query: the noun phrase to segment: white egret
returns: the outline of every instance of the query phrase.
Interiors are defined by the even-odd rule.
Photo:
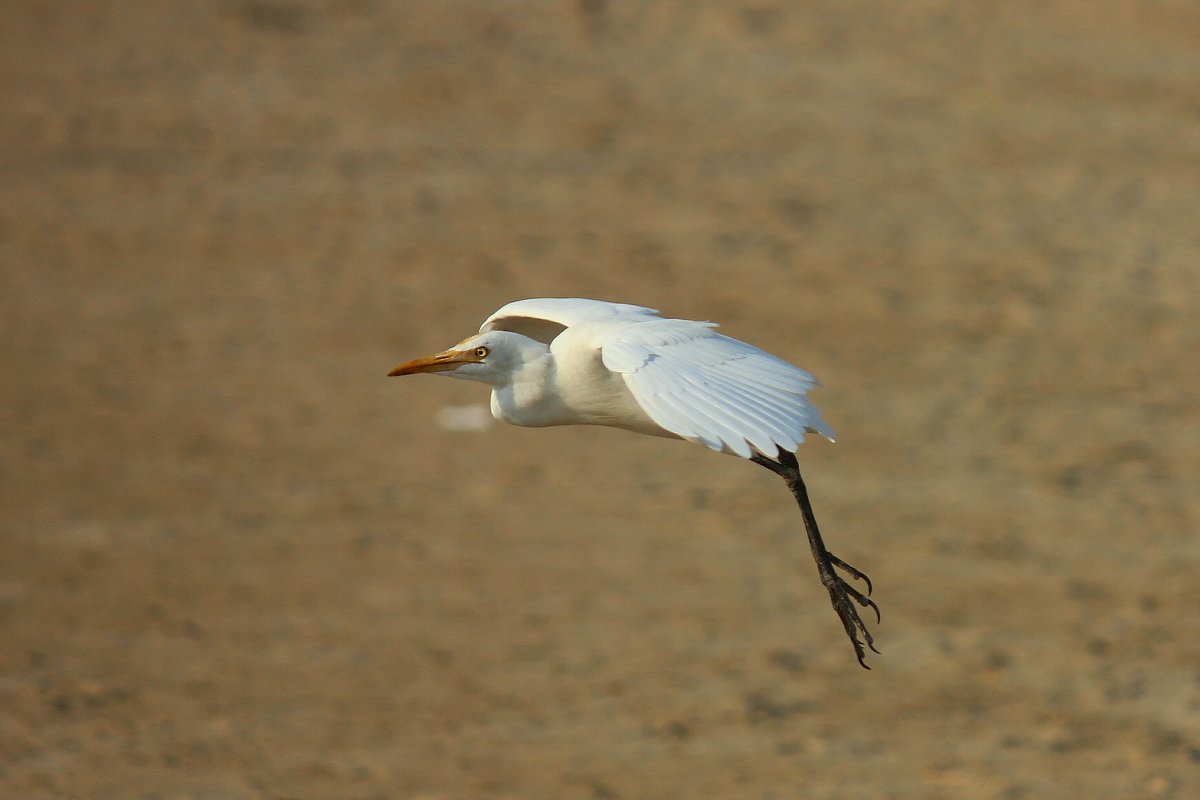
[[[749,344],[715,333],[715,323],[661,318],[653,308],[576,298],[541,298],[510,302],[485,320],[478,333],[439,353],[405,362],[388,373],[392,376],[428,373],[478,381],[492,386],[491,412],[499,420],[526,427],[580,424],[605,425],[663,437],[681,438],[753,461],[781,476],[799,503],[817,570],[862,666],[866,667],[864,645],[875,651],[873,640],[854,603],[871,608],[879,616],[878,606],[869,598],[871,583],[866,575],[830,553],[823,542],[794,453],[808,433],[818,433],[833,441],[833,433],[806,395],[818,382],[813,375]],[[837,569],[866,584],[866,595],[842,578]]]

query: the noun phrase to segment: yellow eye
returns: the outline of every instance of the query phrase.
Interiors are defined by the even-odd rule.
[[[474,351],[475,356],[481,359],[485,358],[489,353],[489,349],[481,346],[482,347],[477,347]]]

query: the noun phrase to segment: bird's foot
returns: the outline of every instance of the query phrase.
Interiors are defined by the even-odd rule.
[[[879,654],[874,645],[872,636],[861,617],[854,603],[866,608],[870,608],[876,613],[877,623],[881,620],[880,608],[868,595],[872,588],[871,582],[865,574],[827,551],[828,565],[818,563],[822,581],[829,593],[834,610],[838,615],[848,636],[852,642],[860,665],[867,669],[871,669],[865,664],[866,648]],[[854,579],[862,580],[867,585],[867,594],[863,593],[849,583],[836,572],[835,567],[841,569]]]

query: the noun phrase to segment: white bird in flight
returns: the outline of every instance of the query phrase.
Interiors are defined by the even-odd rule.
[[[758,463],[782,477],[798,502],[817,569],[861,665],[866,668],[864,645],[878,653],[854,603],[871,608],[879,616],[867,576],[831,553],[824,545],[794,453],[808,433],[818,433],[832,441],[834,435],[806,394],[819,383],[813,375],[750,344],[716,333],[716,323],[663,318],[652,308],[579,298],[537,298],[508,303],[485,320],[478,333],[439,353],[405,362],[387,373],[392,376],[428,373],[483,382],[492,387],[491,412],[498,420],[525,427],[583,424],[611,426],[662,437],[684,439]],[[838,569],[866,584],[865,595],[840,576]]]

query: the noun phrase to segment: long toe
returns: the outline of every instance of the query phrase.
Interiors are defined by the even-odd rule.
[[[868,596],[873,593],[873,584],[867,574],[859,570],[838,557],[832,553],[828,553],[829,559],[832,564],[845,572],[854,579],[861,580],[866,584]]]
[[[832,604],[842,623],[848,637],[853,644],[858,661],[863,668],[871,669],[865,662],[866,653],[864,645],[876,653],[880,652],[874,646],[872,635],[861,618],[851,599],[858,592],[842,582],[829,587]],[[860,632],[863,638],[859,638]]]

